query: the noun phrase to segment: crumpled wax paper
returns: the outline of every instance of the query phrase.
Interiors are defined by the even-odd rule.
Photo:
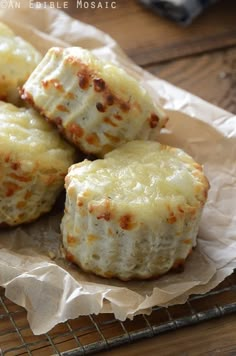
[[[191,293],[205,293],[217,285],[232,272],[236,265],[236,117],[166,82],[155,77],[137,66],[128,59],[113,39],[93,27],[80,22],[71,18],[61,11],[53,9],[34,9],[24,8],[0,10],[0,19],[12,27],[15,32],[30,42],[44,54],[51,46],[81,46],[92,50],[99,56],[119,64],[138,79],[147,87],[153,98],[165,108],[170,118],[167,127],[160,136],[161,142],[182,148],[194,157],[196,161],[204,165],[204,169],[211,185],[209,197],[202,216],[197,247],[187,261],[184,272],[178,274],[170,273],[155,281],[125,282],[114,280],[106,280],[83,272],[63,259],[60,246],[61,242],[60,228],[61,212],[56,210],[32,224],[0,232],[0,283],[6,290],[6,296],[14,302],[26,308],[31,329],[36,334],[45,333],[58,323],[90,313],[114,313],[116,318],[123,320],[140,313],[149,313],[154,305],[165,306],[185,302]]]

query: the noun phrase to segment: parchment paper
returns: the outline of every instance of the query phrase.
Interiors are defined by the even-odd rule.
[[[155,281],[131,282],[120,282],[116,280],[107,280],[83,273],[77,268],[69,264],[62,258],[60,246],[61,240],[59,225],[62,214],[56,210],[33,224],[24,227],[1,232],[0,237],[0,284],[6,288],[6,296],[16,303],[26,308],[30,325],[34,334],[40,334],[48,331],[56,324],[78,316],[93,313],[114,313],[116,318],[123,320],[140,313],[149,313],[154,305],[166,306],[185,302],[190,294],[207,292],[218,284],[236,268],[236,122],[236,117],[164,81],[160,80],[136,66],[126,57],[114,40],[92,27],[72,19],[64,13],[54,9],[14,9],[0,10],[0,18],[12,27],[15,32],[29,41],[43,53],[52,46],[80,46],[91,49],[99,56],[110,60],[123,66],[146,86],[155,100],[164,106],[170,117],[168,125],[160,137],[161,141],[184,149],[203,165],[211,186],[208,199],[201,222],[197,247],[187,261],[184,272],[177,274],[168,274]]]

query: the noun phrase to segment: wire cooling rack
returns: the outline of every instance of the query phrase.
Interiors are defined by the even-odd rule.
[[[133,321],[129,321],[121,322],[115,319],[112,314],[101,314],[97,316],[83,316],[58,325],[49,332],[45,334],[38,336],[33,335],[26,318],[26,313],[23,308],[13,303],[4,296],[4,288],[0,289],[0,355],[29,355],[40,356],[55,355],[66,356],[85,355],[104,350],[140,339],[150,337],[173,330],[236,312],[236,272],[229,277],[214,290],[204,295],[194,295],[183,305],[178,305],[167,308],[156,307],[150,316],[146,316],[142,315],[135,317]]]

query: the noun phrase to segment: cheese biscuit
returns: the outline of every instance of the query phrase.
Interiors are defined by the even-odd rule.
[[[62,190],[64,183],[64,178],[67,173],[69,166],[74,162],[74,151],[72,147],[60,137],[57,131],[38,114],[32,109],[18,108],[13,105],[8,103],[0,102],[0,168],[1,172],[0,179],[0,225],[7,225],[12,226],[27,222],[34,220],[42,214],[49,211],[52,207],[57,197]]]
[[[90,51],[77,47],[70,48],[51,48],[27,81],[23,87],[22,98],[32,105],[50,121],[54,123],[66,138],[80,148],[83,152],[103,157],[105,153],[126,142],[135,139],[156,139],[161,128],[165,125],[167,118],[164,112],[153,101],[146,90],[132,77],[122,69],[110,63],[97,59]]]
[[[207,198],[209,183],[202,170],[201,166],[182,150],[154,142],[140,140],[127,143],[105,155],[106,158],[93,161],[86,160],[71,167],[66,178],[66,197],[65,212],[61,226],[63,241],[67,258],[85,270],[107,278],[116,277],[122,280],[155,278],[171,270],[183,266],[186,259],[195,245],[196,241],[201,213]]]

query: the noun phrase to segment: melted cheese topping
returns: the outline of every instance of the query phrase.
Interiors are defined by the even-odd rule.
[[[105,153],[126,142],[135,139],[149,139],[157,136],[161,128],[165,125],[167,118],[164,112],[154,102],[146,90],[141,86],[139,82],[129,75],[121,68],[96,58],[91,52],[78,47],[61,49],[57,48],[51,48],[23,86],[22,99],[27,100],[30,105],[34,105],[39,110],[43,110],[45,116],[59,126],[62,133],[71,141],[86,153],[92,153],[102,157]]]
[[[81,267],[86,271],[90,271],[104,277],[116,277],[126,280],[134,278],[148,278],[162,275],[172,268],[176,268],[184,263],[193,246],[196,246],[196,240],[201,213],[207,196],[208,184],[200,166],[188,155],[181,150],[149,141],[133,141],[122,146],[106,155],[104,159],[91,162],[87,160],[79,164],[72,166],[66,178],[66,195],[65,212],[61,226],[63,241],[67,258]]]
[[[41,54],[30,44],[21,38],[22,37],[15,36],[13,32],[8,27],[1,23],[0,24],[0,93],[0,97],[1,97],[14,103],[19,99],[18,90],[17,86],[22,86],[41,59]]]
[[[208,188],[207,180],[202,172],[202,168],[188,155],[180,149],[172,148],[155,142],[141,141],[134,141],[126,144],[111,152],[105,156],[104,160],[97,160],[92,162],[86,161],[74,166],[69,173],[69,181],[75,184],[78,193],[87,189],[92,195],[91,199],[97,202],[101,199],[108,198],[115,203],[117,208],[122,211],[132,211],[137,216],[141,216],[146,220],[155,220],[156,214],[166,216],[170,211],[176,211],[180,206],[182,210],[190,207],[198,207],[205,201]]]
[[[53,169],[65,171],[73,161],[74,149],[62,139],[56,130],[37,113],[32,109],[18,108],[11,104],[0,102],[0,146],[2,152],[9,152],[20,160],[28,160],[39,161],[41,166]]]
[[[4,23],[0,22],[0,36],[14,36],[14,32],[6,25]]]
[[[99,59],[88,50],[78,47],[64,48],[66,49],[56,48],[51,48],[47,53],[39,65],[32,74],[24,87],[27,89],[38,81],[38,85],[34,89],[34,96],[43,95],[42,89],[47,90],[48,95],[55,93],[55,87],[62,94],[73,86],[74,94],[79,90],[78,94],[82,95],[84,89],[87,94],[87,90],[92,89],[86,97],[81,102],[84,112],[91,104],[95,95],[99,99],[101,93],[105,90],[105,86],[109,86],[113,94],[118,97],[121,105],[122,100],[132,102],[133,97],[136,102],[145,107],[147,114],[149,110],[157,111],[160,121],[160,127],[165,124],[166,116],[162,109],[155,104],[146,90],[140,83],[121,68],[109,62]],[[98,84],[90,82],[91,79],[99,80]],[[71,121],[71,117],[67,115],[66,120]],[[41,83],[42,78],[41,75],[43,71],[43,82]],[[73,116],[73,110],[67,107],[71,112]],[[139,109],[137,103],[137,114]],[[40,84],[44,85],[40,89]]]

